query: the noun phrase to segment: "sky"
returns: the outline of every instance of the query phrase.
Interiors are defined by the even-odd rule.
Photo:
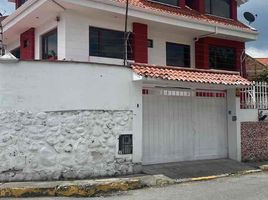
[[[247,11],[257,15],[256,21],[250,25],[255,28],[259,31],[259,36],[257,41],[252,42],[248,42],[246,46],[247,48],[247,53],[252,56],[255,57],[268,57],[268,24],[266,20],[268,20],[268,14],[267,10],[268,6],[268,0],[249,0],[249,2],[239,7],[238,14],[240,21],[247,23],[243,16],[243,13]],[[0,12],[4,13],[7,15],[13,12],[15,7],[13,3],[9,3],[8,0],[0,0]]]

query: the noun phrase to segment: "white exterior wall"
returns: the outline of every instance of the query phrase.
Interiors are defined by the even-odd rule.
[[[178,43],[179,44],[190,45],[191,62],[190,64],[192,68],[195,68],[195,44],[194,37],[190,35],[180,33],[180,31],[168,30],[164,27],[158,26],[159,27],[152,26],[148,26],[148,38],[153,40],[153,48],[148,48],[148,58],[149,64],[163,65],[167,65],[166,62],[166,42]]]
[[[228,148],[229,158],[234,160],[241,161],[241,134],[239,122],[236,118],[235,120],[234,117],[237,117],[239,109],[236,99],[236,90],[234,89],[231,89],[227,90],[227,100],[228,124]]]
[[[232,159],[236,160],[241,161],[241,122],[254,122],[258,121],[258,110],[256,109],[240,109],[240,98],[237,98],[235,89],[229,89],[231,90],[227,90],[228,116],[228,133],[229,153],[229,157]],[[233,121],[232,119],[233,115],[237,117],[236,121]]]
[[[15,112],[15,115],[21,116],[16,112],[20,110],[24,114],[28,112],[32,113],[34,120],[39,112],[46,112],[50,115],[58,111],[63,112],[68,114],[73,111],[77,111],[83,115],[81,112],[85,110],[90,112],[98,110],[110,112],[122,111],[126,113],[121,115],[124,120],[125,114],[131,112],[131,129],[125,129],[127,133],[133,134],[133,154],[131,157],[132,163],[141,163],[142,155],[142,87],[141,83],[133,83],[132,80],[133,73],[131,69],[120,66],[103,65],[86,63],[68,62],[53,62],[31,61],[22,61],[15,63],[0,63],[0,111],[5,118],[9,119],[9,113]],[[9,126],[10,122],[3,124]],[[131,159],[128,157],[122,157],[125,158]],[[59,118],[58,120],[64,120]],[[2,128],[0,131],[4,131]]]
[[[124,31],[124,18],[117,16],[106,14],[105,16],[102,14],[97,12],[93,13],[83,14],[70,10],[65,10],[59,16],[61,21],[57,22],[55,18],[35,28],[35,59],[41,59],[41,36],[46,33],[56,28],[58,31],[58,59],[61,60],[75,61],[103,63],[119,65],[123,64],[123,59],[115,59],[99,57],[89,56],[89,27],[91,26],[115,30]],[[164,27],[153,25],[148,22],[148,39],[152,39],[154,43],[154,48],[148,48],[148,60],[149,64],[166,65],[166,42],[170,42],[188,45],[191,45],[191,67],[195,68],[195,46],[194,37],[188,34],[184,34],[179,31],[170,30]],[[8,50],[11,50],[19,46],[19,39],[16,43],[8,44]],[[132,31],[132,25],[135,20],[130,18],[128,26],[128,31]],[[146,23],[145,21],[140,23]]]
[[[7,45],[6,50],[6,52],[9,52],[19,47],[20,47],[20,39],[15,40],[17,41],[10,43],[12,44]]]
[[[99,57],[95,57],[89,56],[89,27],[91,26],[110,29],[113,30],[124,31],[124,22],[121,18],[117,18],[113,16],[109,16],[108,14],[105,16],[99,13],[85,15],[72,11],[68,10],[63,13],[65,24],[65,39],[64,37],[65,43],[65,60],[83,61],[87,61],[101,63],[115,64],[122,65],[124,60],[119,59],[103,58]],[[130,23],[128,27],[128,31],[132,31],[132,23]]]
[[[0,132],[0,181],[54,180],[71,178],[72,179],[80,179],[104,176],[113,176],[117,175],[130,174],[134,172],[135,165],[132,161],[132,155],[118,155],[118,143],[120,134],[132,134],[133,126],[133,112],[129,111],[78,111],[48,112],[12,111],[5,112],[0,112],[1,125]]]
[[[73,110],[89,109],[100,110],[128,110],[133,109],[132,98],[137,95],[134,87],[132,83],[132,71],[122,67],[84,63],[64,62],[41,62],[25,62],[0,64],[1,87],[0,90],[0,110],[18,110],[22,109],[42,111]]]

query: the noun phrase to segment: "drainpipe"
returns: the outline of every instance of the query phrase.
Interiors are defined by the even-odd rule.
[[[211,36],[217,35],[218,33],[218,28],[219,27],[215,26],[215,31],[211,33],[199,36],[195,38],[194,39],[195,42],[198,42],[199,40],[199,39]]]
[[[127,65],[128,53],[127,49],[128,45],[128,37],[129,35],[127,31],[128,21],[129,4],[129,0],[127,0],[126,3],[125,22],[124,38],[124,66],[126,67]]]
[[[246,50],[244,49],[240,56],[240,75],[244,76],[242,75],[244,75],[243,72],[243,62],[244,62],[246,58],[246,53],[245,55]]]

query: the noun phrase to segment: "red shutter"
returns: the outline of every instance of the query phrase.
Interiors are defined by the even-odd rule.
[[[134,61],[138,63],[148,63],[148,47],[147,43],[148,37],[148,28],[146,24],[134,23],[133,24],[133,45]]]
[[[33,28],[31,28],[25,32],[21,34],[20,39],[20,48],[21,60],[33,60],[35,56],[34,54],[35,48],[35,29]]]

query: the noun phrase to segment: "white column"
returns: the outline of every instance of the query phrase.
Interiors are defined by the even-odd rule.
[[[134,118],[133,119],[133,162],[139,164],[143,163],[142,162],[142,152],[143,143],[142,138],[143,140],[142,123],[143,123],[142,116],[143,111],[142,100],[142,82],[140,81],[133,81],[134,88],[132,92],[132,102]]]
[[[228,146],[229,158],[233,160],[241,161],[241,141],[240,124],[237,116],[238,114],[240,103],[239,99],[237,98],[236,97],[236,89],[228,89],[227,92],[227,100],[228,128]]]

